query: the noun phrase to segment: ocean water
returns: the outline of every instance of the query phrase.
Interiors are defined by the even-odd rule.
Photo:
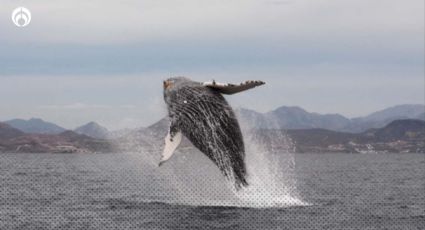
[[[258,153],[259,158],[249,158],[250,187],[235,193],[230,182],[225,181],[215,166],[199,153],[179,153],[162,167],[157,166],[159,156],[151,152],[117,154],[0,154],[0,229],[190,229],[425,229],[425,154],[381,154],[361,155],[339,154],[275,154],[266,157],[265,153]]]

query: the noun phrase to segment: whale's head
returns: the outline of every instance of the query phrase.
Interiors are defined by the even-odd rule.
[[[165,103],[166,102],[169,106],[170,102],[170,98],[174,95],[176,95],[179,89],[183,86],[194,83],[195,82],[185,77],[174,77],[168,79],[163,82],[163,90]]]

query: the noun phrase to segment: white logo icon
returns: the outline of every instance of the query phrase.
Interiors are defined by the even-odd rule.
[[[29,10],[27,8],[23,7],[19,7],[15,9],[12,14],[12,20],[16,26],[20,27],[24,27],[28,25],[30,23],[31,19],[31,14]]]

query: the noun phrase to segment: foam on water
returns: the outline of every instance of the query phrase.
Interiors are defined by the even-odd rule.
[[[293,175],[294,171],[295,163],[293,155],[289,151],[294,148],[291,139],[285,133],[279,132],[274,133],[276,139],[280,141],[279,146],[273,146],[276,144],[271,141],[267,142],[260,141],[258,137],[253,133],[245,131],[244,135],[246,151],[246,159],[245,159],[249,177],[248,178],[249,186],[239,191],[234,191],[235,196],[240,200],[240,206],[255,207],[259,208],[276,207],[301,206],[308,205],[296,196],[296,182]],[[252,129],[252,124],[242,119],[244,118],[238,118],[244,130]],[[269,119],[269,123],[265,124],[267,129],[277,129],[277,124],[275,124],[274,119]],[[270,152],[279,148],[279,153]]]
[[[292,166],[283,164],[293,164],[292,160],[283,162],[276,157],[269,156],[267,152],[260,152],[258,151],[254,152],[248,151],[246,158],[247,167],[249,174],[249,186],[239,191],[234,192],[235,196],[239,199],[241,206],[256,207],[281,207],[307,205],[295,196],[296,189],[295,185],[291,179],[290,175],[284,175],[287,174]],[[292,158],[291,154],[287,154],[288,157]]]
[[[273,133],[273,137],[266,141],[256,132],[251,132],[253,123],[238,118],[243,131],[246,153],[245,160],[247,169],[249,186],[236,191],[232,182],[225,179],[214,163],[199,151],[189,152],[184,149],[178,150],[168,162],[159,168],[157,166],[162,149],[156,147],[150,154],[146,154],[143,160],[154,170],[154,174],[158,176],[157,185],[148,185],[164,187],[164,194],[156,197],[164,197],[164,200],[155,200],[155,201],[188,205],[217,206],[231,206],[260,208],[279,207],[300,206],[309,205],[298,198],[294,173],[295,164],[293,152],[294,145],[291,140],[285,133],[280,131]],[[266,125],[266,130],[280,130],[272,117]]]

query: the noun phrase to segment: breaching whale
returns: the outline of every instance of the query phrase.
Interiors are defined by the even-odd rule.
[[[225,99],[222,94],[232,94],[247,90],[265,84],[263,81],[246,81],[240,84],[218,83],[214,81],[208,82],[196,82],[184,77],[176,77],[168,79],[163,82],[164,94],[164,99],[167,106],[170,123],[169,131],[165,139],[165,147],[159,165],[168,160],[180,143],[183,135],[197,148],[216,164],[225,177],[234,181],[236,189],[248,185],[246,180],[245,151],[243,139],[239,124],[232,109]]]

